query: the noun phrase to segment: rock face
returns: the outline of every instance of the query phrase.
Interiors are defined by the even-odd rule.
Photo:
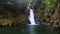
[[[7,26],[7,25],[11,26],[12,24],[15,25],[19,25],[17,24],[21,25],[19,24],[25,24],[25,23],[27,20],[27,18],[25,14],[25,10],[27,9],[27,5],[28,1],[24,0],[0,0],[0,25]]]
[[[54,6],[56,5],[56,0],[0,0],[0,25],[3,25],[4,26],[5,25],[5,26],[8,25],[11,26],[13,23],[15,25],[19,24],[20,26],[21,24],[26,24],[27,21],[29,21],[27,16],[29,15],[29,10],[27,9],[28,3],[32,3],[32,6],[34,10],[35,17],[36,21],[38,21],[37,23],[39,23],[42,22],[46,24],[46,23],[49,23],[52,24],[53,23],[53,24],[57,24],[54,21],[56,21],[57,20],[57,22],[59,22],[59,19],[58,20],[57,19],[56,20],[54,19],[53,15],[57,14],[56,12],[54,12],[55,11],[55,7]],[[55,16],[55,18],[59,18]],[[53,19],[52,18],[53,18]],[[54,22],[54,23],[53,22]]]

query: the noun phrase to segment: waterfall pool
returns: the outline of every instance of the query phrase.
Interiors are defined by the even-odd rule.
[[[42,26],[38,25],[22,25],[24,26],[13,27],[15,26],[11,27],[0,27],[0,34],[57,34],[57,32],[55,31],[53,31],[48,28],[46,27],[48,26],[40,25]]]

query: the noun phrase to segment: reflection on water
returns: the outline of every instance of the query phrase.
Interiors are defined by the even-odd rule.
[[[43,26],[42,24],[42,26],[34,25],[24,25],[24,26],[12,27],[4,27],[0,28],[0,34],[57,34],[56,31],[53,31],[47,28],[47,26]]]
[[[35,27],[36,26],[29,26],[29,34],[36,34]]]

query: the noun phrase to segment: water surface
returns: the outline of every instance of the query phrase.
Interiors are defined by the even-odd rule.
[[[41,25],[43,26],[37,25],[22,25],[24,26],[20,26],[14,27],[16,26],[10,27],[0,27],[0,34],[57,34],[56,31],[53,31],[47,28],[47,26]]]

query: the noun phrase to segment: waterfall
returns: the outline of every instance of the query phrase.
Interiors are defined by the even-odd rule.
[[[35,25],[34,13],[33,11],[34,11],[32,8],[31,3],[30,5],[29,3],[28,8],[30,11],[29,10],[29,14],[28,18],[31,24],[31,25]]]
[[[31,24],[35,24],[34,16],[33,9],[30,9],[30,12],[29,19],[31,23]]]

